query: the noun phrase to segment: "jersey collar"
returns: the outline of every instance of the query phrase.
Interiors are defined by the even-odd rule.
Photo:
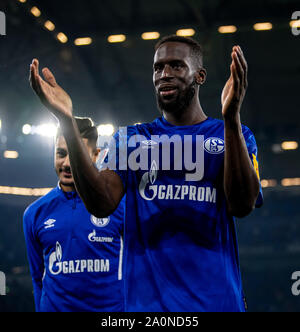
[[[77,192],[78,191],[65,192],[63,191],[59,182],[58,181],[57,188],[60,194],[61,195],[68,200],[70,200],[75,199],[80,200],[80,198]]]

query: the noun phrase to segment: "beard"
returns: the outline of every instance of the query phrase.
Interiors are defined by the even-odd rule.
[[[66,182],[62,180],[59,181],[60,184],[65,186],[68,187],[75,187],[75,183],[73,182]]]
[[[196,81],[194,80],[187,88],[186,90],[179,92],[175,100],[171,102],[165,102],[158,92],[156,95],[157,102],[157,106],[162,114],[163,112],[172,113],[182,113],[185,109],[189,107],[196,93]]]

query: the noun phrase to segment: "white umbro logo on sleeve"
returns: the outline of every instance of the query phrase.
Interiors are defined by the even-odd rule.
[[[53,224],[57,221],[54,219],[51,219],[47,220],[45,223],[44,221],[45,229],[51,228],[55,226],[55,224]]]

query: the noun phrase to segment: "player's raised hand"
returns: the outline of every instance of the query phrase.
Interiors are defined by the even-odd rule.
[[[224,119],[234,119],[236,115],[240,112],[241,106],[245,96],[248,85],[248,66],[243,53],[242,49],[238,46],[234,46],[231,56],[232,58],[232,62],[230,67],[231,73],[229,80],[227,81],[222,93],[222,114]]]
[[[39,61],[35,58],[30,66],[30,76],[29,80],[32,88],[40,99],[43,104],[59,119],[66,117],[72,117],[72,101],[70,97],[57,83],[53,74],[48,68],[44,68],[42,71],[44,79],[39,75]]]

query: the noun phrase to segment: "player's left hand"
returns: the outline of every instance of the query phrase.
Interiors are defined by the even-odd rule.
[[[242,103],[244,99],[248,85],[248,66],[246,61],[242,50],[240,46],[234,46],[231,54],[232,62],[230,67],[231,73],[229,80],[227,81],[222,93],[222,114],[224,119],[235,119],[239,113],[241,108]]]

